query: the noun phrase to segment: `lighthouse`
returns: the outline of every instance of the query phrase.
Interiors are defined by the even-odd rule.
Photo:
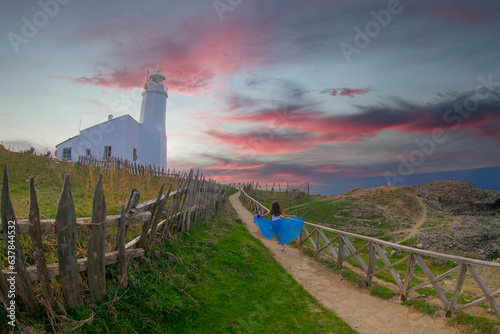
[[[158,70],[155,74],[148,75],[142,95],[142,100],[139,123],[129,115],[123,115],[115,118],[110,114],[107,121],[93,126],[80,131],[79,135],[71,138],[57,145],[56,156],[59,161],[78,161],[79,156],[92,156],[102,159],[113,157],[142,165],[149,165],[162,168],[166,171],[167,163],[166,107],[166,101],[168,97],[167,89],[164,83],[166,79]]]
[[[142,94],[143,98],[142,103],[139,123],[141,124],[140,139],[142,154],[151,158],[152,163],[166,169],[167,161],[167,146],[166,123],[166,102],[168,95],[164,82],[166,78],[158,72],[149,76],[147,83],[145,85],[145,90]]]

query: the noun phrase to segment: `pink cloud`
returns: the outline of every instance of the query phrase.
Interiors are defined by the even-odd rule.
[[[250,170],[254,170],[259,169],[265,166],[265,164],[249,165],[238,166],[231,163],[226,163],[224,164],[214,165],[206,167],[203,168],[206,170],[230,170],[235,171]]]
[[[340,172],[345,171],[345,169],[337,167],[327,166],[322,167],[313,169],[317,172],[324,173],[336,173]]]
[[[274,132],[264,128],[262,132],[250,132],[239,134],[235,134],[212,129],[206,133],[210,136],[208,140],[212,141],[217,145],[224,145],[230,148],[233,153],[262,156],[284,154],[300,152],[306,152],[317,148],[317,142],[312,138],[306,134],[286,134]]]
[[[246,71],[260,67],[264,62],[270,51],[267,29],[265,24],[257,25],[248,21],[242,20],[237,24],[229,26],[213,20],[215,16],[211,13],[188,20],[175,31],[171,31],[168,35],[152,36],[151,30],[142,27],[134,31],[134,36],[139,34],[134,48],[130,48],[130,43],[111,43],[109,55],[110,60],[104,61],[96,67],[96,74],[78,77],[57,77],[74,83],[104,87],[116,90],[128,90],[142,87],[145,82],[145,73],[147,68],[154,72],[158,67],[166,78],[166,84],[171,91],[186,94],[196,94],[205,90],[210,90],[218,86],[217,77]],[[87,39],[94,39],[99,37],[81,36]]]

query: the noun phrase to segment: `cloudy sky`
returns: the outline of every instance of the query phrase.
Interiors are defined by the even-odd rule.
[[[142,88],[148,71],[160,70],[166,77],[169,94],[167,109],[168,167],[184,170],[195,168],[223,182],[310,182],[316,186],[333,179],[381,176],[394,183],[402,174],[456,170],[500,165],[500,5],[498,1],[434,1],[260,0],[149,0],[143,1],[5,0],[0,3],[0,140],[5,146],[36,147],[39,151],[54,150],[57,144],[77,134],[79,130],[105,121],[109,114],[139,118]]]

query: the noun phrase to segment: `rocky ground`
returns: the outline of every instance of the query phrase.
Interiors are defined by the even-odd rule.
[[[425,185],[400,188],[414,190],[418,196],[424,199],[425,204],[429,207],[436,210],[451,213],[455,215],[460,215],[493,216],[498,215],[500,211],[500,191],[494,191],[484,190],[472,187],[470,184],[447,180],[443,181],[432,182]]]
[[[373,189],[357,189],[340,196],[333,196],[325,200],[335,203],[346,202],[357,208],[351,209],[342,209],[333,214],[334,217],[348,216],[348,222],[335,227],[341,229],[356,228],[353,232],[368,235],[398,243],[403,242],[407,245],[454,255],[477,258],[482,260],[500,262],[500,191],[488,191],[475,188],[468,184],[455,181],[439,181],[419,186],[391,187],[386,186]],[[497,269],[475,268],[482,279],[492,292],[500,289],[500,274]],[[472,276],[467,275],[462,290],[466,303],[481,298],[484,294]],[[468,314],[497,320],[487,303],[466,309]],[[446,293],[454,294],[456,279],[451,276],[440,283]],[[423,294],[416,298],[422,298],[431,305],[440,306],[441,302],[437,296]],[[440,265],[440,261],[435,261],[432,265]],[[419,279],[426,280],[425,276]]]
[[[358,204],[358,208],[344,210],[337,214],[350,215],[353,224],[359,224],[358,232],[369,235],[374,233],[370,230],[370,226],[378,226],[373,218],[371,224],[364,223],[372,217],[378,217],[377,222],[386,221],[393,230],[389,232],[394,236],[393,241],[398,242],[411,238],[416,239],[422,248],[463,256],[471,256],[485,260],[493,260],[500,257],[500,191],[491,191],[474,188],[469,184],[456,181],[437,181],[425,185],[417,186],[393,187],[381,187],[373,189],[357,189],[340,196],[330,197],[330,201],[345,201]]]
[[[456,181],[440,181],[416,187],[412,187],[423,200],[427,207],[451,218],[451,223],[443,226],[436,226],[428,231],[423,231],[417,235],[417,239],[427,248],[463,256],[471,255],[483,260],[490,260],[500,257],[500,191],[488,191],[475,188],[469,184]]]

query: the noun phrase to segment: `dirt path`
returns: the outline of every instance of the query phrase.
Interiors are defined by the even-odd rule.
[[[340,317],[359,333],[368,334],[377,333],[412,334],[459,333],[458,330],[448,327],[445,319],[427,316],[392,301],[386,301],[370,295],[368,291],[359,289],[347,282],[343,281],[342,277],[329,271],[322,265],[307,256],[302,254],[299,249],[288,247],[282,252],[280,246],[262,237],[257,227],[253,222],[253,214],[243,207],[238,197],[239,193],[230,196],[230,201],[250,233],[264,244],[273,256],[295,279],[301,285],[323,305],[331,310]]]
[[[398,243],[405,241],[416,236],[427,219],[427,209],[425,205],[420,197],[414,194],[410,193],[408,193],[409,197],[410,195],[414,200],[418,202],[421,209],[421,213],[419,218],[415,219],[415,223],[414,226],[407,230],[404,230],[404,232],[408,232],[408,235],[401,240],[395,241]],[[400,232],[402,231],[397,231]]]

